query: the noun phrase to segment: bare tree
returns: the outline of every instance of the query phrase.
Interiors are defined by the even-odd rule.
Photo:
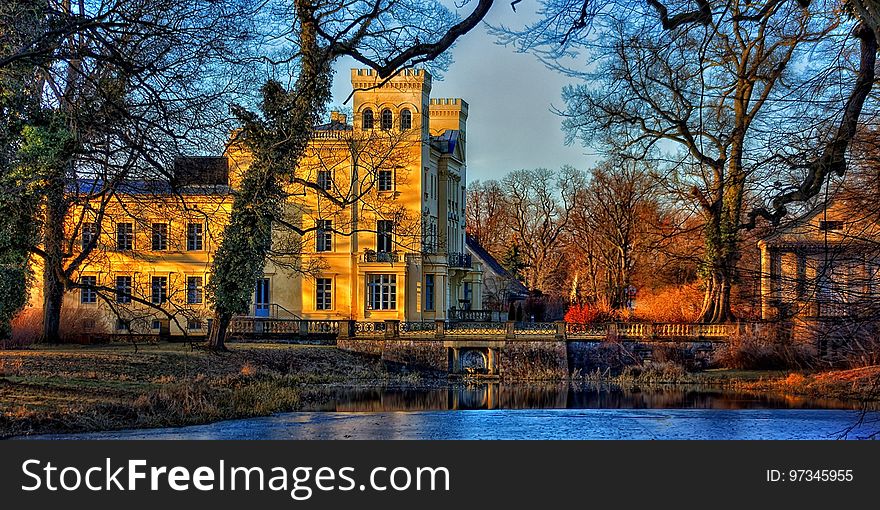
[[[497,180],[482,181],[477,180],[470,183],[467,192],[466,216],[467,233],[471,236],[493,256],[500,259],[506,252],[510,238],[508,226],[510,219],[506,204],[504,192]]]
[[[649,236],[653,223],[651,215],[657,210],[656,189],[653,177],[643,163],[630,161],[607,161],[589,172],[587,181],[577,186],[575,193],[575,205],[572,210],[571,228],[575,237],[575,245],[583,247],[587,259],[590,277],[594,279],[601,274],[604,278],[601,294],[614,309],[626,306],[627,288],[632,284],[638,258],[648,246]],[[597,291],[597,282],[592,280],[593,293]]]
[[[753,226],[756,216],[778,221],[786,213],[785,205],[817,195],[826,176],[839,171],[872,80],[877,41],[873,30],[855,29],[862,50],[854,86],[847,92],[835,87],[816,107],[816,91],[831,91],[826,80],[847,81],[848,70],[834,64],[833,53],[846,45],[854,24],[836,11],[833,2],[793,2],[773,0],[756,4],[737,0],[697,1],[694,9],[658,1],[613,0],[602,2],[544,1],[544,19],[520,32],[500,29],[499,33],[526,51],[533,51],[555,68],[586,79],[590,84],[566,90],[569,120],[565,123],[572,137],[599,144],[633,158],[653,160],[673,171],[668,178],[700,206],[704,222],[703,274],[706,288],[702,319],[711,323],[731,320],[730,296],[739,254],[737,244],[741,228]],[[793,119],[805,118],[817,121],[822,117],[834,119],[837,130],[813,124],[813,151],[788,154],[774,147],[780,138],[780,126]],[[792,176],[795,190],[782,190],[771,201],[771,208],[744,211],[743,197],[769,175],[779,175],[783,166]],[[592,59],[589,73],[564,67],[567,58],[579,49],[587,48]],[[807,64],[818,56],[825,59],[820,69]],[[838,104],[837,115],[824,106]]]
[[[520,170],[508,174],[501,182],[509,217],[509,227],[513,235],[512,241],[518,246],[526,267],[524,271],[525,282],[530,288],[546,292],[550,290],[549,283],[554,274],[561,266],[563,249],[569,241],[569,223],[574,201],[574,177],[577,171],[570,167],[566,167],[558,174],[548,169]]]
[[[41,229],[40,240],[28,248],[43,264],[44,340],[57,342],[64,292],[75,287],[77,271],[88,258],[95,244],[76,252],[70,249],[79,243],[83,223],[93,225],[99,238],[106,204],[112,201],[118,187],[131,180],[171,180],[174,159],[181,154],[210,150],[225,134],[229,125],[226,102],[243,77],[233,64],[245,60],[247,45],[253,34],[247,22],[248,2],[150,0],[94,2],[64,0],[44,2],[24,0],[4,4],[0,14],[5,21],[28,15],[35,21],[32,31],[0,54],[0,69],[25,67],[38,95],[35,108],[22,129],[41,130],[62,145],[55,147],[52,161],[44,160],[41,172],[31,171],[25,184],[43,203],[33,223]],[[71,217],[72,212],[94,214],[91,220]]]

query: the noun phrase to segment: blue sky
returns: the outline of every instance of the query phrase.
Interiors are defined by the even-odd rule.
[[[551,111],[551,106],[562,107],[561,88],[571,80],[547,68],[532,55],[516,53],[514,49],[497,45],[483,25],[464,37],[452,50],[454,61],[442,81],[434,81],[432,92],[433,97],[460,97],[469,103],[468,132],[468,180],[499,179],[514,169],[543,167],[557,169],[566,164],[582,169],[593,165],[596,159],[590,150],[583,148],[578,142],[566,147],[559,116]],[[502,23],[518,27],[529,21],[528,9],[520,9],[521,13],[513,13],[507,1],[494,6],[487,19],[492,24]],[[358,66],[352,59],[339,61],[334,86],[334,101],[342,102],[351,91],[349,69]]]

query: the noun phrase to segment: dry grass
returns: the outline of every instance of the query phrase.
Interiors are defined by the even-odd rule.
[[[813,374],[791,373],[782,377],[752,381],[741,381],[733,384],[736,388],[754,391],[775,391],[789,394],[846,399],[852,399],[866,401],[880,400],[880,366],[873,366],[846,370],[837,370],[821,372]]]
[[[803,369],[811,367],[812,363],[815,358],[815,353],[811,347],[795,341],[788,336],[775,334],[771,332],[762,332],[756,333],[747,331],[730,336],[728,341],[716,354],[715,361],[719,366],[731,369],[760,370]]]
[[[323,346],[236,344],[229,353],[219,354],[191,349],[188,344],[140,345],[136,352],[131,345],[72,346],[0,351],[0,436],[59,431],[76,431],[193,424],[231,418],[263,415],[300,408],[305,401],[325,395],[328,385],[369,384],[410,384],[413,380],[412,369],[404,371],[374,358]]]

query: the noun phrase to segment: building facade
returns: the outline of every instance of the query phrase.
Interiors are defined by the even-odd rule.
[[[288,197],[273,232],[273,250],[262,277],[255,282],[252,304],[246,316],[258,318],[377,321],[430,321],[449,318],[450,311],[482,307],[482,268],[467,252],[465,237],[466,159],[468,103],[458,98],[431,98],[431,75],[423,70],[406,70],[388,81],[381,81],[373,70],[352,69],[353,109],[348,115],[333,111],[327,124],[319,126],[302,160],[285,185]],[[253,159],[244,144],[232,142],[222,158],[188,158],[175,169],[175,183],[127,183],[101,208],[93,203],[73,210],[66,229],[77,251],[93,245],[87,259],[74,276],[81,286],[66,293],[64,307],[69,327],[108,333],[171,334],[206,334],[212,310],[205,289],[211,277],[211,263],[231,211],[235,189]],[[38,307],[42,298],[36,290],[31,302]]]
[[[802,323],[829,321],[834,322],[843,319],[868,319],[877,316],[880,293],[880,228],[875,217],[877,211],[861,206],[858,197],[844,191],[826,203],[819,204],[803,217],[777,229],[758,243],[761,255],[761,315],[764,320],[796,320]]]

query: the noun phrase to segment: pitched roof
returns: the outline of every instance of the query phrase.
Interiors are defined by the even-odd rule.
[[[466,248],[476,257],[492,272],[499,276],[508,280],[513,288],[511,290],[516,293],[520,293],[524,295],[528,295],[528,289],[507,270],[471,235],[466,234]]]

